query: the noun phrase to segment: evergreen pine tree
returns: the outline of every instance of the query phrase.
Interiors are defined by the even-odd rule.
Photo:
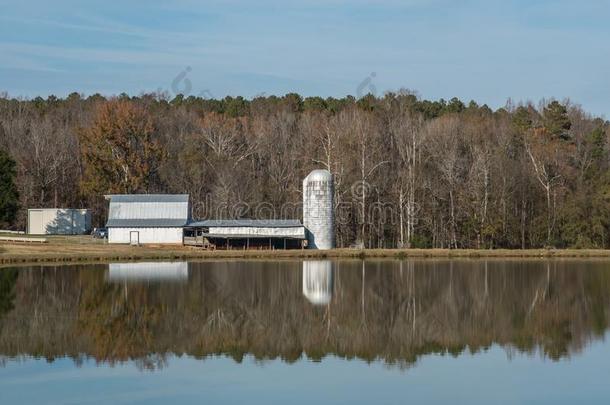
[[[0,225],[3,226],[9,225],[13,223],[17,214],[19,194],[15,183],[16,173],[15,162],[6,151],[0,150]]]

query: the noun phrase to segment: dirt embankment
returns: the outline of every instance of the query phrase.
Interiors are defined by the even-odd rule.
[[[143,246],[113,245],[84,236],[74,237],[48,237],[48,243],[43,244],[21,243],[0,243],[0,265],[40,263],[77,262],[100,262],[123,261],[208,259],[253,259],[264,258],[268,259],[297,258],[421,258],[526,258],[610,257],[610,250],[549,250],[543,249],[521,250],[427,249],[337,249],[325,251],[307,250],[224,250],[210,251],[182,246],[172,246],[150,245]]]

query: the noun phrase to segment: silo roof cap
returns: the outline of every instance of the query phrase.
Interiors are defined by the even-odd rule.
[[[316,169],[309,173],[309,175],[305,178],[308,180],[327,180],[332,179],[332,175],[329,170],[323,169]]]

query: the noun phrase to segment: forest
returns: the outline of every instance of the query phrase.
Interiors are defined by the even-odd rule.
[[[148,93],[135,97],[124,94],[109,98],[98,95],[23,99],[0,95],[0,229],[25,229],[27,208],[48,207],[92,208],[96,227],[104,224],[107,207],[103,195],[115,193],[189,193],[195,218],[300,218],[301,181],[312,169],[327,168],[335,177],[336,233],[337,247],[472,248],[610,248],[610,123],[583,110],[580,106],[569,101],[544,100],[538,104],[509,102],[495,111],[484,105],[455,99],[427,101],[411,91],[403,90],[378,96],[333,98],[305,97],[294,94],[253,98],[227,97],[222,100]]]

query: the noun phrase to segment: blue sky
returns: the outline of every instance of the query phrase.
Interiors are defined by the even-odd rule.
[[[303,360],[288,364],[280,360],[255,361],[249,354],[240,365],[223,355],[198,361],[190,356],[167,356],[167,367],[153,372],[140,372],[132,362],[111,367],[88,360],[77,369],[69,358],[57,358],[52,364],[40,359],[27,358],[9,362],[0,369],[0,402],[10,404],[31,403],[60,404],[206,404],[214,403],[249,404],[289,403],[294,405],[329,404],[386,404],[409,403],[441,404],[452,403],[483,404],[508,403],[566,404],[607,402],[608,360],[608,344],[602,340],[594,342],[581,353],[576,353],[569,359],[554,362],[539,355],[528,355],[512,350],[510,355],[497,345],[476,354],[464,353],[455,358],[449,355],[423,355],[413,367],[401,370],[398,366],[387,366],[378,361],[347,360],[328,355],[320,363]]]
[[[376,93],[403,88],[415,90],[424,98],[450,98],[454,96],[498,107],[504,105],[507,99],[539,101],[544,98],[570,99],[594,114],[610,116],[610,0],[569,1],[533,0],[310,0],[206,1],[184,0],[164,1],[0,0],[0,89],[14,96],[65,95],[73,91],[110,95],[125,92],[132,94],[160,90],[213,96],[299,93],[303,95],[340,96],[357,93],[360,85],[369,77]]]

